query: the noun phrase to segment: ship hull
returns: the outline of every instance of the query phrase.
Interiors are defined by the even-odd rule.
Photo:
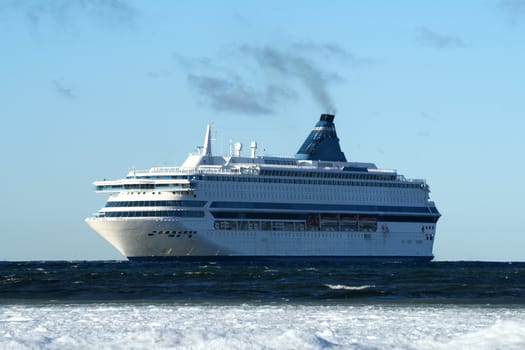
[[[323,262],[346,263],[414,263],[429,262],[433,260],[435,256],[305,256],[247,256],[151,256],[127,257],[128,260],[134,262],[214,262],[249,263],[293,262],[299,263],[306,262]]]
[[[146,219],[90,218],[86,220],[88,225],[130,260],[202,259],[213,258],[233,259],[238,258],[278,258],[282,257],[301,258],[351,258],[358,261],[381,260],[404,261],[428,261],[433,259],[432,250],[433,242],[428,235],[416,230],[421,225],[414,223],[390,223],[391,230],[387,232],[308,231],[240,231],[209,229],[199,226],[199,221],[187,222],[175,219]]]

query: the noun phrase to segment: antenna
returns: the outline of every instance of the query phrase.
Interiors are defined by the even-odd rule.
[[[235,152],[235,156],[238,157],[240,157],[241,156],[242,144],[243,143],[237,142],[234,145]]]

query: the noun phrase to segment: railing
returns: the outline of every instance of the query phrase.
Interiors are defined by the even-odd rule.
[[[166,167],[154,167],[148,170],[139,170],[141,171],[134,170],[129,172],[127,176],[143,176],[147,174],[152,176],[164,174],[174,174],[191,176],[191,175],[214,174],[225,174],[234,175],[245,174],[258,175],[259,168],[253,167],[227,168],[211,167],[201,167],[199,168]],[[402,175],[398,174],[395,180],[400,182],[409,183],[421,183],[426,186],[426,180],[422,179],[416,179],[406,178]],[[395,174],[396,170],[384,169],[373,169],[372,173],[379,174]],[[268,169],[275,168],[279,168],[283,165],[264,164],[264,167]],[[305,168],[298,164],[297,166],[286,166],[289,168]],[[377,180],[370,177],[370,179],[359,179],[362,180]],[[333,169],[336,173],[339,170],[335,168]],[[311,169],[317,169],[314,165]],[[163,180],[161,179],[151,179],[154,180]],[[362,173],[361,175],[366,175],[366,173]]]
[[[216,174],[237,174],[240,172],[240,168],[235,168],[227,169],[221,168],[207,167],[204,169],[191,168],[171,167],[154,167],[149,170],[143,171],[137,171],[131,172],[127,175],[131,175],[137,173],[147,173],[151,174],[155,173],[166,174],[164,173],[173,174],[195,175],[198,174],[207,174],[211,173]]]

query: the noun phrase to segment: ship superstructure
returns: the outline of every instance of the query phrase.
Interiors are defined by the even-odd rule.
[[[189,155],[181,167],[157,167],[144,171],[130,171],[125,179],[97,181],[93,184],[97,192],[111,194],[106,205],[86,221],[93,229],[129,259],[178,258],[187,257],[343,257],[360,259],[431,260],[437,221],[441,215],[429,197],[429,188],[424,180],[406,179],[394,170],[380,169],[371,163],[348,162],[340,147],[334,124],[334,115],[324,113],[294,157],[257,156],[256,143],[252,141],[250,157],[242,157],[240,144],[235,144],[232,154],[225,156],[212,155],[211,126],[207,127],[204,145],[199,152]]]

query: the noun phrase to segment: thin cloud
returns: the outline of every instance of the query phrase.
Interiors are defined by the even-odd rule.
[[[187,56],[174,52],[172,55],[173,59],[183,68],[187,70],[203,69],[215,68],[217,67],[213,67],[212,59],[208,58],[196,57],[191,57]]]
[[[364,66],[372,64],[373,60],[369,58],[365,58],[359,57],[345,49],[341,46],[333,43],[316,43],[309,41],[305,41],[293,44],[291,48],[299,53],[305,53],[309,55],[317,55],[325,59],[335,58],[349,63],[355,66]]]
[[[171,75],[170,72],[166,71],[151,71],[147,73],[146,76],[151,79],[160,79],[167,78]]]
[[[449,35],[438,33],[427,28],[422,27],[417,29],[416,37],[418,42],[422,45],[438,49],[455,48],[460,48],[466,46],[465,42],[457,36]]]
[[[525,0],[502,0],[499,4],[500,7],[506,14],[510,23],[514,24],[518,22],[521,18],[525,16]]]
[[[419,119],[424,121],[428,121],[432,122],[436,121],[436,118],[430,114],[426,112],[421,112],[419,115]]]
[[[340,46],[336,44],[328,43],[324,43],[320,44],[309,41],[304,41],[302,42],[294,43],[291,48],[294,50],[312,53],[316,53],[322,55],[329,55],[335,57],[341,58],[342,59],[346,59],[352,56],[350,53]]]
[[[34,27],[38,28],[43,21],[50,20],[62,24],[67,24],[72,23],[77,16],[85,16],[93,19],[100,20],[106,23],[129,23],[133,22],[138,12],[135,8],[126,1],[116,0],[4,0],[0,6],[0,12],[12,13],[24,16]]]
[[[212,109],[220,111],[229,111],[239,113],[259,115],[274,113],[273,107],[283,99],[290,99],[295,97],[294,93],[272,85],[268,86],[263,90],[259,91],[248,85],[238,76],[220,77],[203,75],[189,74],[187,79],[190,86],[194,88],[201,96],[205,97],[206,102]]]
[[[67,99],[74,99],[76,96],[73,92],[72,88],[66,87],[61,83],[58,81],[53,81],[53,84],[56,92],[61,96]]]

